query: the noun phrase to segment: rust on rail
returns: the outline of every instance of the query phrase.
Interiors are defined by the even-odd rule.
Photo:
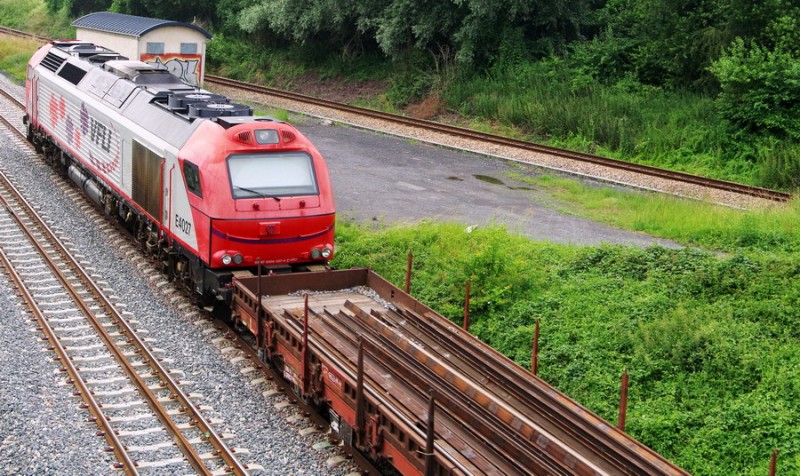
[[[377,459],[388,459],[402,474],[627,474],[684,475],[684,471],[564,395],[367,268],[349,270],[239,278],[234,281],[234,318],[253,332],[260,332],[256,317],[260,314],[273,327],[271,351],[288,379],[303,390],[304,348],[309,354],[308,365],[319,370],[310,385],[318,390],[303,396],[333,411],[340,431],[352,431],[355,446]]]

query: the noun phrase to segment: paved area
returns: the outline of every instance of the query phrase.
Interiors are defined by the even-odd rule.
[[[531,176],[541,173],[538,169],[488,157],[453,150],[368,131],[341,126],[320,124],[318,120],[308,119],[300,122],[293,120],[300,130],[311,139],[327,159],[331,173],[338,213],[342,217],[366,223],[411,223],[426,219],[461,222],[466,226],[496,224],[506,225],[510,231],[521,233],[535,240],[590,245],[613,243],[637,246],[661,245],[677,246],[670,242],[638,233],[619,230],[585,219],[561,213],[555,209],[554,202],[547,192],[510,178],[509,172]]]

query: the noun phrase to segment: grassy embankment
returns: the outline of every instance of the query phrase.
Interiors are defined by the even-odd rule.
[[[338,267],[369,265],[398,284],[403,280],[406,251],[415,252],[415,295],[456,322],[460,320],[464,282],[472,280],[472,332],[523,365],[528,365],[534,319],[542,319],[541,377],[613,423],[616,416],[620,373],[628,367],[632,379],[628,432],[696,475],[765,474],[771,448],[780,448],[780,474],[800,473],[800,354],[798,350],[800,307],[800,241],[798,204],[772,210],[745,212],[676,199],[583,188],[570,181],[543,177],[532,184],[551,190],[567,210],[624,228],[642,231],[713,251],[626,248],[621,246],[575,247],[533,242],[495,227],[465,233],[462,225],[427,223],[378,231],[343,221],[337,228]]]
[[[668,91],[630,81],[610,85],[597,83],[589,78],[581,78],[574,69],[559,61],[552,60],[501,70],[484,76],[449,82],[443,93],[448,106],[468,117],[487,119],[525,131],[532,140],[546,142],[556,146],[695,174],[751,184],[769,185],[768,169],[758,162],[765,150],[738,152],[724,126],[716,115],[714,102],[711,97],[689,92]]]

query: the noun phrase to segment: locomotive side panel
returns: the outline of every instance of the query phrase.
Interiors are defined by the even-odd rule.
[[[170,230],[170,234],[186,246],[193,250],[203,261],[208,262],[207,234],[208,226],[208,217],[202,213],[194,213],[190,203],[187,180],[177,158],[170,158],[169,165],[164,167],[164,180],[169,183],[169,192],[165,197],[165,204],[163,212],[164,225]]]
[[[122,132],[119,126],[112,121],[102,112],[96,108],[88,98],[79,96],[75,91],[59,86],[57,78],[49,78],[41,73],[36,84],[37,88],[32,92],[36,97],[35,101],[38,105],[38,115],[34,116],[37,123],[57,141],[61,147],[94,171],[110,184],[124,192],[124,185],[122,173]]]

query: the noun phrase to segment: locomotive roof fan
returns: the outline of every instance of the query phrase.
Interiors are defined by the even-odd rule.
[[[252,116],[252,108],[246,105],[240,104],[208,102],[209,103],[200,103],[190,104],[188,115],[193,118],[210,118],[222,116]]]
[[[198,103],[227,103],[228,99],[224,96],[207,92],[193,91],[192,92],[174,93],[169,96],[168,101],[168,106],[170,110],[181,110],[185,111],[190,105]]]

